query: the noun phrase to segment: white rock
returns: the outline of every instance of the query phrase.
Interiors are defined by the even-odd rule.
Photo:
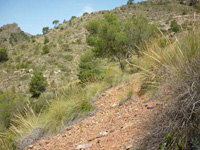
[[[33,72],[33,69],[29,69],[29,73]]]
[[[129,150],[134,147],[132,145],[128,145],[126,148],[126,150]]]
[[[82,145],[77,145],[76,149],[80,150],[85,149],[92,146],[92,144],[84,144]]]
[[[57,74],[61,72],[61,70],[58,70],[53,72],[56,74]]]
[[[117,104],[115,103],[112,105],[111,106],[112,108],[117,106]]]
[[[14,71],[14,74],[19,74],[21,72],[19,71]],[[6,71],[6,73],[7,73],[7,72]]]
[[[109,133],[106,131],[102,131],[98,133],[100,134],[98,135],[103,136],[105,136]]]

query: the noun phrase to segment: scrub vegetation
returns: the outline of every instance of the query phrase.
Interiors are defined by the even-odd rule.
[[[92,103],[98,99],[99,95],[107,89],[115,86],[120,83],[128,83],[128,87],[125,92],[126,98],[121,97],[121,105],[132,98],[133,94],[131,82],[129,82],[131,75],[137,73],[141,77],[142,87],[138,94],[140,96],[145,96],[151,99],[156,95],[162,94],[166,105],[164,109],[150,126],[150,134],[145,137],[141,143],[141,149],[159,149],[163,150],[178,149],[186,150],[199,148],[200,134],[199,124],[200,108],[199,96],[200,54],[200,31],[198,27],[198,19],[194,20],[193,12],[198,13],[198,7],[197,2],[189,6],[183,2],[159,1],[148,1],[137,3],[131,0],[125,5],[110,11],[102,11],[90,13],[85,13],[80,17],[72,16],[69,21],[64,20],[61,25],[59,20],[52,21],[54,28],[45,27],[42,29],[43,35],[39,35],[30,37],[24,33],[6,36],[2,33],[11,28],[7,27],[0,28],[0,72],[1,77],[0,86],[0,148],[4,150],[11,149],[17,149],[19,145],[23,148],[29,144],[23,145],[21,141],[31,135],[36,129],[40,130],[38,138],[54,135],[60,132],[70,125],[79,120],[87,117],[95,113],[96,108]],[[8,42],[9,37],[12,44]],[[180,15],[186,18],[179,18]],[[19,41],[14,39],[19,37]]]

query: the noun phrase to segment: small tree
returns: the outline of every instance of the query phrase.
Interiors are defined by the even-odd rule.
[[[8,60],[8,56],[7,49],[3,48],[1,49],[0,50],[0,62],[7,61]]]
[[[78,17],[75,16],[72,16],[70,20],[72,20]]]
[[[49,27],[43,27],[42,31],[44,35],[45,34],[48,33],[49,29]]]
[[[122,21],[119,21],[117,15],[111,12],[109,12],[104,14],[104,19],[91,21],[89,23],[86,27],[87,31],[91,34],[87,37],[86,41],[89,45],[94,47],[93,50],[96,56],[102,57],[104,58],[117,59],[119,62],[120,66],[123,71],[124,67],[124,59],[126,59],[130,53],[130,52],[135,51],[136,51],[139,55],[137,46],[141,46],[140,45],[141,42],[147,40],[154,35],[154,31],[157,29],[155,24],[149,24],[148,18],[144,15],[140,14],[133,18],[127,18]]]
[[[54,20],[52,23],[54,26],[55,27],[59,24],[59,20]]]
[[[98,58],[95,58],[95,54],[90,50],[88,50],[81,56],[79,65],[78,69],[79,73],[78,76],[81,82],[83,83],[90,82],[103,79],[105,70],[103,67],[102,62],[102,60]]]
[[[127,38],[127,45],[128,51],[134,51],[138,54],[139,54],[139,50],[138,47],[140,47],[143,41],[146,41],[155,35],[156,32],[158,32],[157,25],[155,24],[150,24],[147,15],[143,13],[137,13],[136,16],[130,18],[126,18],[126,20],[124,22],[124,28]]]
[[[84,16],[88,15],[89,13],[88,12],[84,12],[83,15]]]
[[[122,63],[123,58],[125,58],[128,51],[126,44],[127,39],[126,36],[125,31],[124,33],[122,29],[122,25],[118,20],[117,15],[108,12],[104,14],[104,19],[100,20],[101,22],[99,25],[99,21],[97,21],[89,22],[88,26],[86,27],[90,35],[87,39],[88,44],[89,44],[92,46],[94,46],[93,51],[94,52],[96,56],[102,57],[106,58],[105,57],[113,59],[117,58],[120,64],[121,69],[123,70],[124,68],[123,61]]]
[[[46,35],[44,38],[44,44],[48,43],[49,41],[49,39]]]
[[[177,22],[176,20],[173,20],[170,25],[172,31],[175,32],[179,32],[181,28],[181,27]]]
[[[46,54],[50,52],[48,51],[50,51],[48,46],[46,44],[43,48],[43,54]]]
[[[134,0],[128,0],[127,5],[133,4]]]
[[[14,117],[16,113],[23,110],[25,102],[25,95],[21,93],[17,93],[16,94],[15,89],[13,86],[12,90],[8,90],[0,94],[0,121],[1,119],[0,126],[0,130],[3,129],[9,128],[11,124],[11,121]]]
[[[47,81],[48,80],[44,77],[42,72],[35,72],[33,77],[32,78],[31,82],[29,84],[29,90],[32,94],[32,97],[36,97],[38,98],[41,94],[42,93],[45,91],[48,84]]]

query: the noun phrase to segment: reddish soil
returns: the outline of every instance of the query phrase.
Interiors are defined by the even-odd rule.
[[[162,106],[162,103],[159,101],[148,102],[137,94],[140,89],[140,85],[136,77],[131,83],[133,92],[133,98],[120,106],[119,105],[121,101],[121,97],[126,97],[127,89],[130,85],[124,83],[112,88],[101,94],[98,100],[94,103],[98,109],[95,115],[87,118],[66,129],[66,130],[59,134],[53,137],[42,139],[34,144],[29,146],[28,149],[43,150],[72,150],[77,149],[100,150],[121,150],[128,149],[137,148],[139,142],[143,137],[149,133],[145,128],[146,123],[151,120],[158,111]]]

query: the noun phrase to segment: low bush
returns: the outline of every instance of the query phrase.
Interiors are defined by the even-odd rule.
[[[73,56],[68,54],[69,55],[64,56],[67,61],[72,61],[73,60]]]
[[[199,118],[200,114],[200,104],[199,99],[200,95],[199,91],[200,85],[199,86],[200,78],[200,60],[199,62],[200,54],[200,32],[198,29],[196,32],[192,32],[187,34],[181,38],[173,43],[167,40],[165,48],[159,45],[160,41],[158,40],[157,42],[146,44],[146,48],[141,59],[141,62],[139,66],[147,87],[154,87],[154,89],[161,89],[158,91],[166,91],[161,95],[166,94],[166,101],[167,105],[166,107],[156,119],[152,126],[152,130],[151,134],[144,139],[143,145],[141,149],[150,149],[179,149],[188,150],[195,146],[192,142],[194,138],[199,136],[200,130],[199,126],[200,126]]]
[[[181,30],[181,26],[178,24],[176,20],[172,20],[174,21],[171,21],[170,27],[172,27],[170,29],[174,32],[179,32]]]
[[[3,133],[0,131],[1,132],[0,137],[1,141],[0,139],[0,146],[1,150],[9,150],[7,149],[11,150],[9,149],[13,150],[17,149],[17,144],[14,140],[15,138],[15,134],[12,132],[8,130],[4,130]]]
[[[73,51],[72,50],[69,46],[69,44],[63,44],[62,47],[63,50],[69,52]]]
[[[77,44],[81,44],[82,43],[81,38],[78,38],[76,41]]]
[[[47,85],[48,85],[46,77],[44,77],[42,72],[35,72],[34,75],[31,80],[29,84],[29,91],[31,92],[33,97],[37,97],[38,98],[41,94],[42,93],[46,90]]]
[[[182,12],[182,15],[186,15],[187,14],[187,10],[185,8]]]
[[[13,90],[8,90],[10,91],[6,91],[1,94],[0,95],[0,130],[9,128],[11,124],[11,120],[18,111],[22,111],[24,106],[25,101],[25,97],[24,94],[21,93],[17,93]]]
[[[1,49],[0,50],[0,62],[3,62],[8,60],[8,54],[7,49],[3,48]]]
[[[89,13],[88,12],[84,12],[83,15],[84,16],[88,15]]]
[[[103,79],[104,75],[104,71],[103,67],[102,60],[98,58],[95,58],[94,53],[90,50],[89,50],[85,52],[84,55],[81,56],[78,70],[79,72],[78,76],[82,83],[95,81]]]
[[[44,38],[44,44],[47,44],[49,41],[49,39],[46,35]]]
[[[24,62],[17,64],[16,67],[18,70],[21,69],[29,69],[29,64],[27,62]]]
[[[46,54],[50,52],[48,51],[50,51],[48,46],[46,44],[43,48],[43,54]]]
[[[32,43],[35,43],[36,40],[34,39],[32,39]]]
[[[71,72],[70,67],[69,69],[66,65],[59,63],[57,65],[63,72],[70,73]]]
[[[57,101],[53,102],[47,114],[49,114],[47,116],[48,120],[45,126],[45,130],[47,134],[55,133],[57,132],[63,127],[67,124],[69,124],[75,119],[78,117],[81,117],[92,110],[94,110],[94,108],[90,102],[89,103],[89,98],[91,97],[87,96],[87,94],[88,92],[84,90],[79,86],[78,85],[76,86],[72,86],[67,89],[67,91],[64,91],[64,93],[66,97],[61,98]]]
[[[72,16],[70,20],[72,20],[78,17],[75,16]]]

